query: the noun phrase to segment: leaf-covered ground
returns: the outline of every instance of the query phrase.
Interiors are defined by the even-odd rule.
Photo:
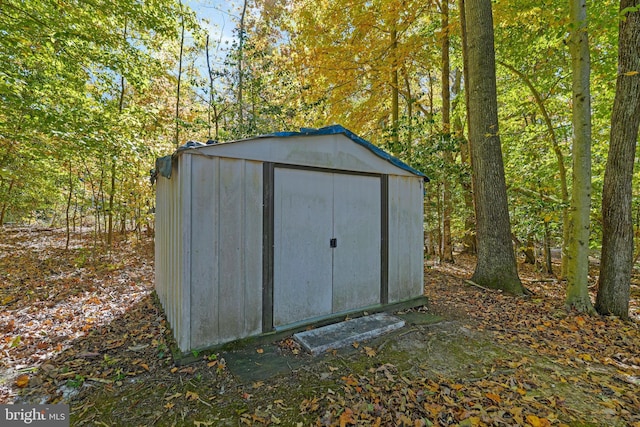
[[[305,354],[291,339],[199,356],[197,362],[176,368],[168,350],[170,345],[166,320],[153,298],[153,249],[151,240],[119,242],[112,252],[92,251],[90,235],[74,235],[69,251],[64,249],[65,240],[63,232],[7,229],[0,233],[0,402],[67,402],[71,405],[73,425],[177,425],[196,426],[247,425],[320,426],[379,425],[383,426],[582,425],[640,426],[640,329],[638,321],[639,279],[634,277],[632,309],[634,320],[627,323],[612,317],[589,317],[564,310],[562,284],[523,265],[520,274],[533,297],[517,298],[471,286],[464,281],[472,272],[473,260],[459,255],[456,264],[429,266],[425,272],[425,290],[430,305],[400,314],[410,320],[405,328],[377,339],[314,358]],[[237,371],[233,362],[240,353],[253,354],[248,374]],[[418,320],[430,313],[439,315],[442,320],[434,324]],[[275,362],[286,369],[272,370]]]

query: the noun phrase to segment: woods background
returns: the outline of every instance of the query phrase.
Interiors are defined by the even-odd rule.
[[[90,225],[96,245],[111,245],[116,234],[153,232],[154,190],[148,179],[156,157],[168,154],[188,140],[233,140],[259,134],[338,123],[423,171],[431,178],[425,194],[426,255],[451,262],[453,247],[473,253],[476,247],[474,213],[464,71],[462,1],[365,0],[327,1],[279,0],[243,0],[237,9],[218,10],[230,17],[235,27],[231,39],[222,36],[185,4],[170,0],[100,2],[23,2],[7,0],[0,15],[0,172],[0,224],[25,223],[64,226],[70,231]],[[492,1],[499,128],[513,242],[528,262],[539,262],[541,269],[551,270],[551,249],[567,245],[574,166],[572,67],[569,45],[577,26],[566,1],[518,1]],[[589,214],[591,225],[588,249],[597,256],[603,241],[602,195],[618,69],[618,32],[620,23],[638,14],[637,1],[591,3],[587,12],[591,114],[591,187]],[[632,208],[634,233],[640,225],[640,202],[634,196]],[[635,170],[631,190],[637,196],[639,175]],[[632,68],[623,74],[634,78],[639,72]],[[637,242],[632,259],[637,261],[640,251]]]

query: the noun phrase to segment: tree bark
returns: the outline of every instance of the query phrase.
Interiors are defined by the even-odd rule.
[[[477,264],[471,281],[483,286],[502,290],[515,294],[522,294],[524,290],[518,276],[515,256],[511,239],[510,225],[503,162],[498,125],[496,79],[493,22],[491,6],[491,0],[465,0],[466,35],[468,59],[469,93],[469,132],[471,143],[472,172],[476,214],[478,247]]]
[[[399,83],[398,74],[397,51],[397,32],[394,22],[394,26],[391,32],[391,51],[393,56],[392,71],[391,77],[392,81],[391,87],[392,91],[392,96],[391,100],[392,106],[392,135],[393,147],[392,151],[396,151],[400,150],[399,143]]]
[[[570,213],[570,234],[568,248],[566,306],[584,312],[595,313],[588,291],[589,246],[591,191],[591,118],[590,95],[590,60],[588,40],[586,0],[570,0],[570,19],[572,30],[569,39],[569,49],[572,61],[572,120],[574,136],[573,143],[573,180]]]
[[[16,180],[12,178],[9,183],[7,191],[5,196],[5,200],[2,204],[2,208],[0,210],[0,227],[4,226],[5,216],[6,212],[9,205],[9,197],[10,197]]]
[[[243,103],[244,79],[243,63],[244,57],[244,47],[245,25],[245,18],[247,6],[247,0],[244,0],[241,14],[239,32],[238,61],[238,99],[237,97],[238,105],[238,125],[241,137],[245,137],[244,122],[244,107]]]
[[[74,184],[74,177],[71,162],[69,159],[69,190],[67,198],[65,214],[66,234],[65,250],[69,250],[71,228],[70,225],[70,215],[69,217],[70,212],[73,193],[74,187],[73,182]]]
[[[475,211],[473,193],[473,184],[472,179],[463,179],[462,183],[465,206],[470,213],[465,217],[465,233],[463,240],[464,252],[471,254],[477,254],[476,222],[475,217]],[[461,29],[461,38],[463,61],[464,90],[467,121],[469,116],[469,90],[468,67],[467,39],[466,30],[465,4],[464,0],[459,0],[459,5]],[[471,150],[470,152],[471,141],[465,139],[461,144],[460,150],[462,163],[471,166]],[[464,139],[464,128],[458,116],[459,137]]]
[[[185,32],[184,17],[182,17],[181,22],[181,36],[180,40],[179,61],[179,66],[177,80],[176,100],[175,115],[175,144],[177,149],[180,146],[179,141],[179,128],[180,130],[179,121],[180,95],[182,72],[182,67],[183,55]],[[182,7],[182,3],[180,0],[180,9],[181,15],[183,12]]]
[[[602,208],[603,222],[603,242],[598,289],[595,308],[601,314],[613,314],[625,319],[629,317],[630,284],[633,258],[632,184],[635,154],[640,122],[640,57],[640,11],[627,12],[619,24],[618,73],[616,85],[616,93],[612,112],[609,150],[604,180]],[[620,0],[620,10],[640,5],[640,0]]]
[[[442,132],[444,138],[451,139],[450,109],[451,105],[450,98],[450,68],[449,49],[450,45],[449,34],[449,0],[441,0],[441,9],[442,17],[441,21],[442,39],[442,49],[441,53],[442,63],[442,79],[441,83],[442,89]],[[451,174],[446,174],[443,178],[443,217],[442,238],[442,261],[454,263],[451,230],[451,219],[453,211],[451,189],[451,182],[452,178]],[[445,150],[443,154],[445,163],[448,165],[453,165],[453,157],[451,151]]]

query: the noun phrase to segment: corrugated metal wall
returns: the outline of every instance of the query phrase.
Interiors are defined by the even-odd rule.
[[[175,336],[179,340],[178,344],[181,349],[189,345],[183,330],[189,326],[183,321],[184,301],[183,276],[184,272],[183,265],[183,216],[185,212],[183,204],[181,170],[174,165],[171,179],[159,176],[157,181],[156,198],[155,253],[155,271],[156,291]]]
[[[226,342],[260,333],[262,316],[262,208],[263,198],[262,185],[263,171],[261,162],[216,157],[212,158],[198,155],[187,155],[192,158],[191,171],[191,192],[190,201],[192,212],[187,230],[191,229],[191,256],[189,264],[190,300],[190,348],[199,348]]]

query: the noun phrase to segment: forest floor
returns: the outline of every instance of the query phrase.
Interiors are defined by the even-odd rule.
[[[415,426],[551,425],[640,426],[640,272],[632,281],[632,321],[567,312],[564,307],[562,283],[521,263],[520,276],[533,295],[524,299],[468,285],[465,281],[472,273],[474,259],[458,255],[454,264],[425,267],[425,292],[430,304],[400,314],[417,320],[390,334],[316,357],[305,354],[291,338],[198,356],[194,363],[176,367],[169,350],[171,340],[164,315],[153,296],[153,244],[150,239],[121,241],[109,252],[91,250],[90,236],[74,235],[67,251],[62,230],[6,229],[0,232],[0,403],[69,403],[73,425],[138,426],[162,425],[193,426],[245,425],[322,426],[376,425]],[[252,355],[249,371],[234,366],[239,354]],[[275,364],[282,369],[266,368]],[[597,270],[590,277],[595,282]]]

